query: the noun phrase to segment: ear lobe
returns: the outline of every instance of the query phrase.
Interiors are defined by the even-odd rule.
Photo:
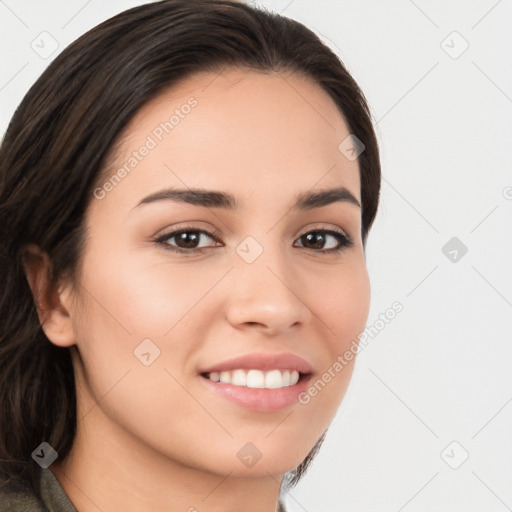
[[[49,340],[56,345],[64,347],[75,345],[75,335],[70,315],[63,299],[67,296],[65,291],[50,289],[50,280],[51,262],[47,253],[43,251],[35,244],[29,244],[24,247],[22,260],[26,276],[34,301],[42,328]]]

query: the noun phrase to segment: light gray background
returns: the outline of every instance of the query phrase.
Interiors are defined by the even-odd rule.
[[[360,352],[351,385],[323,447],[306,477],[286,498],[289,511],[391,511],[512,511],[512,345],[512,233],[510,220],[512,211],[512,67],[512,0],[452,1],[333,1],[277,0],[257,2],[309,26],[340,56],[362,88],[373,111],[382,152],[383,179],[380,211],[368,241],[367,260],[373,288],[369,326],[397,300],[405,308]],[[63,48],[94,25],[127,8],[144,2],[88,0],[48,1],[0,0],[0,133],[4,133],[11,115],[32,83]],[[59,44],[57,51],[44,60],[30,46],[46,30]],[[454,236],[468,248],[466,255],[443,254],[442,247]]]

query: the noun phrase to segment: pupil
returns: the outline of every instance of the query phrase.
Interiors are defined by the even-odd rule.
[[[178,240],[179,240],[185,244],[185,248],[194,248],[194,244],[197,243],[198,239],[197,233],[191,232],[186,232],[179,235],[178,236]]]
[[[305,237],[309,244],[311,241],[315,247],[318,248],[322,248],[323,244],[325,243],[324,236],[322,233],[316,232],[313,232],[306,234]],[[317,240],[316,244],[314,241],[315,237]]]

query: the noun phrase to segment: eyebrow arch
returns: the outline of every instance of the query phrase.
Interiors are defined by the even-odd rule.
[[[142,205],[158,201],[167,200],[186,203],[198,206],[202,206],[212,208],[222,208],[232,210],[238,208],[239,204],[235,197],[229,193],[195,188],[183,189],[170,188],[161,190],[151,194],[140,201],[132,210]],[[314,192],[311,191],[298,194],[292,207],[293,210],[307,210],[324,206],[336,202],[346,202],[361,208],[360,201],[346,188],[342,186],[340,187]]]

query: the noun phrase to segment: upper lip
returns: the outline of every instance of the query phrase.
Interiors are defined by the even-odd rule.
[[[272,354],[260,353],[253,353],[236,357],[223,361],[201,370],[200,373],[206,373],[226,371],[238,369],[258,369],[264,371],[275,369],[282,369],[295,370],[301,373],[311,373],[313,369],[311,365],[304,359],[291,353]]]

